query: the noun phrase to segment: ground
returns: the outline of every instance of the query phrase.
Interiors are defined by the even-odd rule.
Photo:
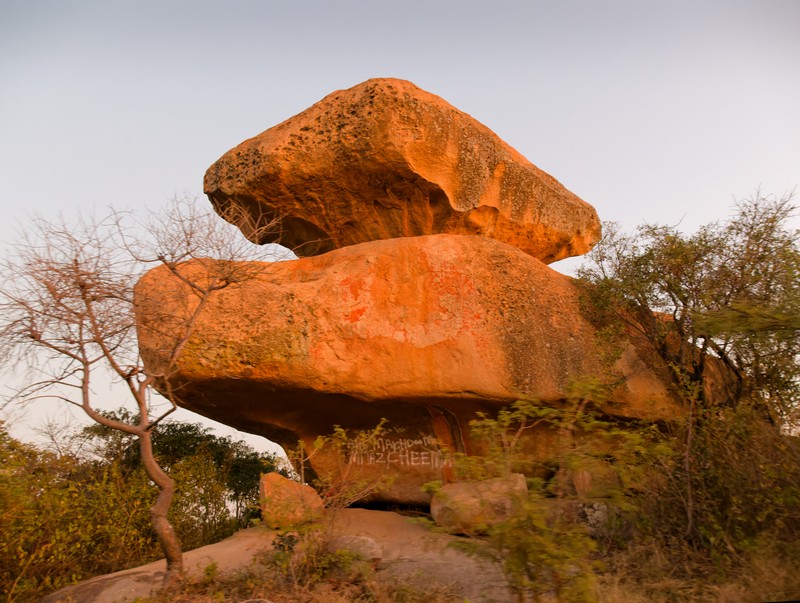
[[[411,518],[394,512],[352,508],[337,511],[328,529],[345,536],[367,536],[378,544],[382,553],[377,569],[378,576],[398,579],[422,592],[447,586],[461,601],[501,603],[514,600],[499,570],[463,553],[450,545],[459,538],[434,531]],[[113,603],[132,602],[138,597],[147,597],[155,593],[164,576],[165,562],[161,560],[139,567],[95,578],[52,594],[42,599],[40,603],[58,603],[70,601],[85,603]],[[217,576],[245,569],[259,552],[270,549],[277,532],[262,525],[237,532],[226,540],[185,553],[184,559],[187,576],[202,576],[206,568],[216,563]]]

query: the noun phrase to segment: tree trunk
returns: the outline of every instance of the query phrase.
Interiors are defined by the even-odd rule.
[[[151,521],[165,555],[167,566],[167,574],[165,578],[165,586],[183,573],[183,557],[180,543],[176,533],[167,516],[172,500],[174,492],[174,482],[163,470],[156,461],[153,452],[151,434],[149,430],[143,430],[139,435],[141,457],[146,473],[155,483],[160,491],[155,504],[150,508]]]

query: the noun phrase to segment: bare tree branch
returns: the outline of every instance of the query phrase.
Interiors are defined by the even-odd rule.
[[[157,464],[151,443],[155,427],[178,407],[169,377],[176,371],[178,361],[211,297],[221,291],[256,277],[263,269],[263,261],[274,260],[274,252],[250,244],[210,210],[201,210],[194,200],[175,199],[167,210],[140,223],[131,213],[111,210],[103,220],[79,217],[71,223],[35,218],[12,255],[1,263],[3,278],[0,288],[0,360],[9,366],[24,362],[39,376],[8,399],[30,403],[46,398],[77,406],[97,424],[137,437],[145,471],[159,489],[158,500],[151,510],[151,518],[167,559],[168,580],[183,571],[181,547],[167,517],[174,490],[172,478]],[[144,366],[138,348],[133,286],[147,270],[162,265],[188,288],[195,298],[191,312],[165,316],[165,361],[155,371]],[[136,410],[127,422],[103,412],[91,387],[97,374],[110,373],[118,383],[123,383]],[[154,408],[152,393],[158,383],[170,407],[165,411]],[[277,228],[280,220],[261,221],[259,228]],[[198,261],[204,270],[195,269]]]

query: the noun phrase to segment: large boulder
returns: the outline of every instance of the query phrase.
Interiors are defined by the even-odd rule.
[[[479,122],[437,97],[404,80],[372,79],[349,89],[332,93],[308,109],[233,148],[209,168],[205,176],[204,190],[219,213],[239,226],[247,237],[260,243],[281,242],[301,256],[309,256],[372,240],[442,233],[484,235],[510,244],[547,263],[587,252],[600,237],[600,224],[594,209],[526,159]],[[277,219],[281,226],[265,227]]]
[[[595,329],[580,313],[579,292],[573,281],[516,248],[488,238],[453,235],[433,235],[371,242],[289,262],[248,265],[249,277],[214,294],[198,318],[191,335],[166,382],[182,406],[214,419],[290,447],[302,439],[307,445],[339,425],[349,430],[370,429],[385,417],[390,428],[364,448],[353,450],[348,462],[365,476],[390,475],[393,483],[381,496],[396,502],[426,502],[420,486],[446,474],[447,462],[443,449],[475,452],[468,425],[478,411],[489,412],[523,398],[556,404],[568,397],[570,382],[594,377],[616,385],[609,400],[595,401],[608,415],[652,419],[672,418],[680,414],[680,406],[666,385],[665,370],[633,343],[623,346],[620,357],[607,365]],[[163,372],[176,328],[196,307],[197,299],[184,282],[162,267],[145,274],[136,289],[140,349],[148,369]],[[216,265],[209,260],[182,265],[183,277],[200,281]],[[532,453],[547,456],[553,442],[542,432]],[[316,469],[327,462],[321,457],[311,462]]]

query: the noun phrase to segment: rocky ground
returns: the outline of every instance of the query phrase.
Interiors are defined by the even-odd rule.
[[[344,542],[353,537],[366,537],[375,543],[381,559],[376,565],[378,577],[395,578],[422,591],[445,587],[460,599],[474,602],[502,602],[514,600],[499,569],[476,559],[451,546],[459,537],[434,532],[414,519],[394,512],[352,508],[338,511],[329,529]],[[138,597],[148,597],[156,592],[164,576],[165,562],[161,560],[139,567],[95,578],[57,592],[42,599],[41,603],[79,602],[84,603],[115,603],[132,602]],[[246,568],[259,552],[270,549],[277,532],[264,526],[243,530],[218,543],[185,553],[185,563],[188,576],[202,576],[205,568],[215,563],[219,574],[232,573]]]

